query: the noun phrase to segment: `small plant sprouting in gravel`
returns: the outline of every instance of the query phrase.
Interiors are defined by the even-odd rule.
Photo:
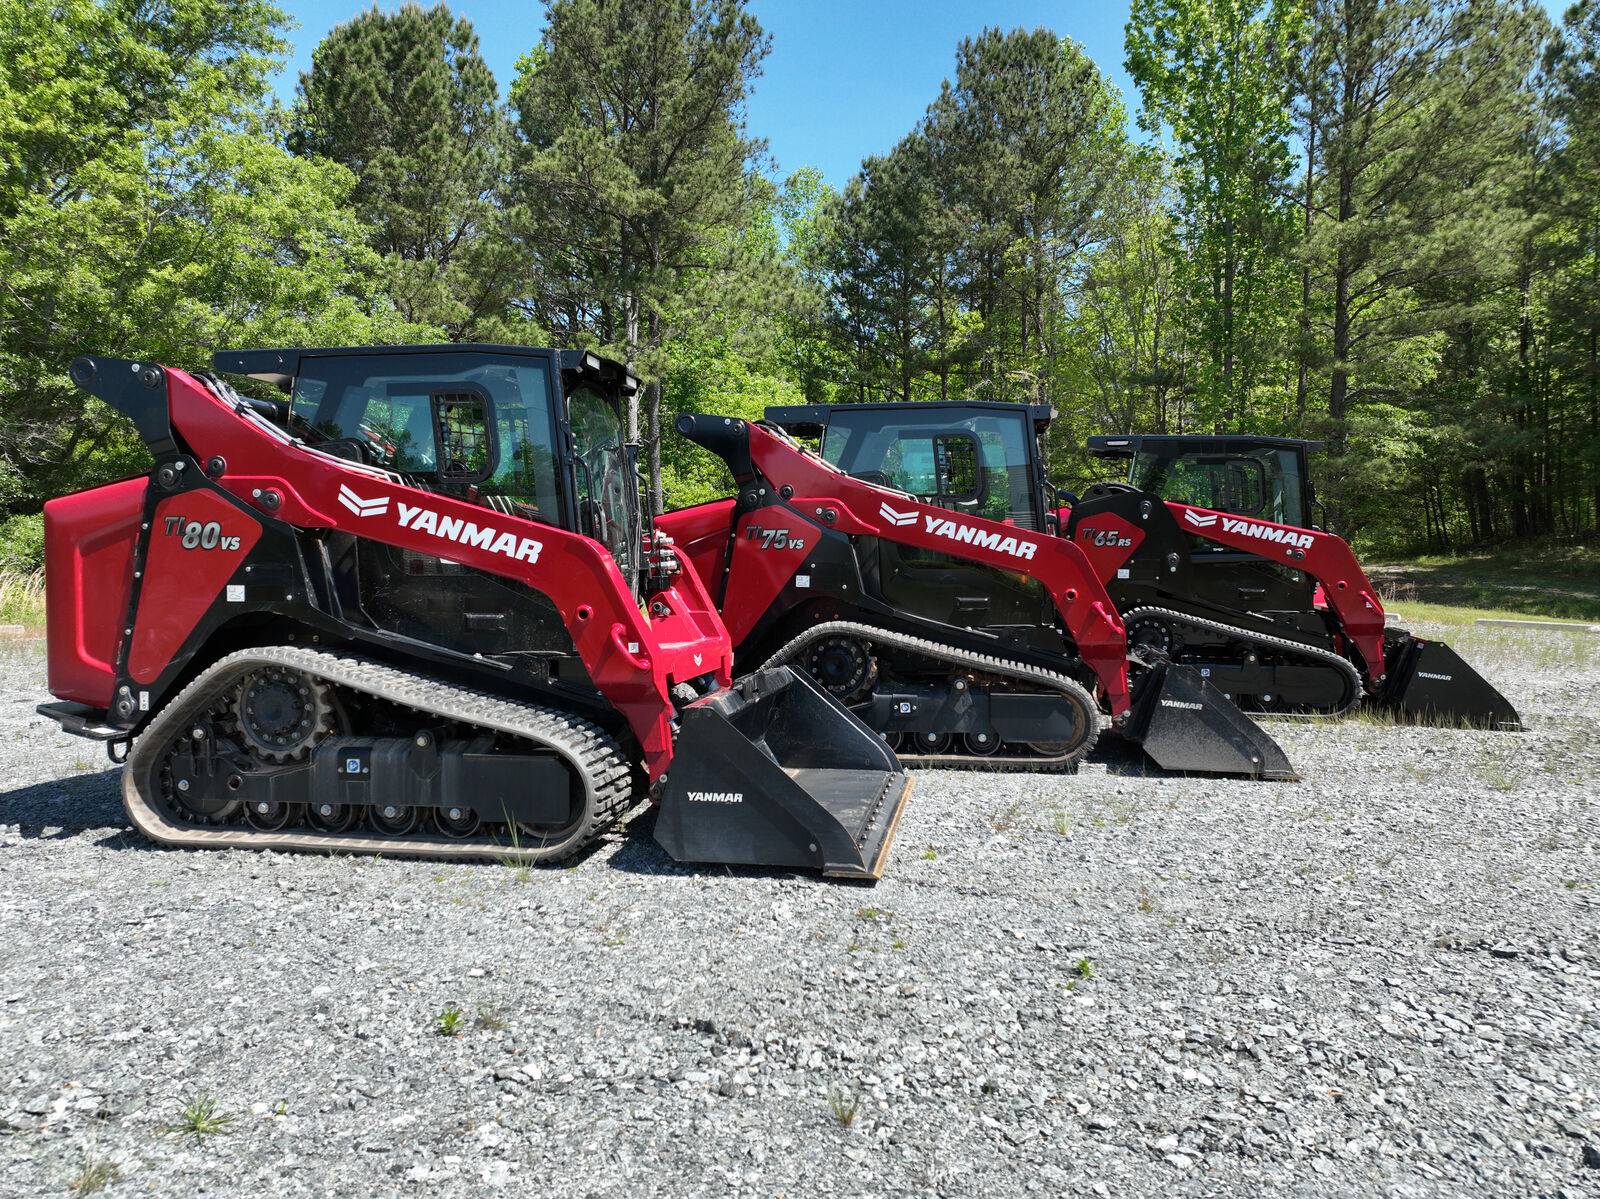
[[[203,1142],[205,1137],[220,1135],[230,1132],[233,1116],[221,1110],[216,1100],[209,1095],[195,1094],[185,1101],[180,1109],[178,1122],[168,1128],[173,1131],[181,1134],[192,1133],[198,1142]]]
[[[447,1037],[453,1037],[463,1030],[466,1015],[465,1011],[455,1004],[451,1003],[446,1005],[434,1018],[436,1035]]]
[[[1141,882],[1140,887],[1140,895],[1138,907],[1141,912],[1148,913],[1154,910],[1156,905],[1154,899],[1148,892],[1145,884]]]
[[[1074,971],[1079,978],[1085,979],[1093,977],[1095,970],[1092,960],[1087,957],[1079,960],[1073,968]]]
[[[76,1195],[87,1195],[97,1192],[110,1183],[119,1181],[122,1175],[120,1165],[109,1157],[100,1156],[91,1151],[86,1151],[79,1172],[69,1183],[69,1189]]]
[[[497,1001],[478,1005],[473,1022],[473,1027],[480,1030],[499,1031],[508,1027],[507,1006]]]
[[[1063,809],[1057,809],[1052,814],[1052,826],[1058,834],[1066,836],[1071,834],[1071,821],[1068,812]]]
[[[933,846],[926,846],[921,856],[921,860],[931,861],[937,859],[938,855]]]
[[[859,1112],[860,1102],[859,1096],[845,1087],[836,1087],[830,1086],[828,1094],[829,1105],[835,1119],[842,1127],[848,1127],[854,1122]]]

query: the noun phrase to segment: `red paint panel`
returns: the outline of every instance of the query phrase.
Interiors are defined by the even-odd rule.
[[[58,698],[105,710],[111,705],[116,679],[115,663],[126,621],[135,552],[147,480],[141,476],[48,501],[44,508],[46,578],[48,685]]]
[[[1144,529],[1114,514],[1104,514],[1087,520],[1075,533],[1074,542],[1089,561],[1099,579],[1107,584],[1115,578],[1117,569],[1123,566],[1145,537]]]
[[[668,768],[672,752],[670,687],[676,682],[712,672],[724,686],[731,681],[732,651],[728,635],[698,576],[686,570],[672,588],[651,597],[669,609],[664,616],[646,616],[605,547],[588,537],[443,495],[412,488],[390,474],[316,452],[286,437],[280,430],[241,414],[183,371],[167,371],[172,425],[199,461],[222,455],[228,466],[218,484],[249,505],[261,505],[271,492],[278,502],[271,515],[300,528],[333,527],[389,545],[433,555],[524,582],[546,594],[557,607],[593,681],[630,723],[652,780]]]
[[[814,549],[821,529],[781,505],[749,512],[740,520],[735,532],[728,588],[721,611],[734,645],[741,644],[787,584],[804,569],[806,559]]]
[[[137,683],[154,683],[241,565],[261,535],[261,523],[213,491],[200,490],[170,497],[158,504],[150,531],[143,587],[141,591],[128,660],[128,673]]]
[[[1287,564],[1303,570],[1320,584],[1321,595],[1337,614],[1344,635],[1356,646],[1374,676],[1383,673],[1384,610],[1371,584],[1347,543],[1334,534],[1198,508],[1175,501],[1166,501],[1181,530],[1201,536],[1206,540]]]
[[[680,560],[689,564],[710,594],[719,594],[723,587],[726,555],[733,519],[734,500],[726,499],[703,504],[669,513],[655,518],[655,527],[673,539]]]

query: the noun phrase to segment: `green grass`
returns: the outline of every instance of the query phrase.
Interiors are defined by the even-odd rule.
[[[453,1037],[465,1029],[466,1012],[455,1004],[447,1004],[434,1018],[435,1030],[436,1034],[443,1037]]]
[[[0,624],[21,624],[32,634],[41,631],[45,622],[44,578],[42,572],[28,575],[5,571],[0,573]]]
[[[1592,623],[1600,622],[1600,545],[1550,542],[1534,546],[1477,551],[1457,556],[1429,556],[1397,562],[1364,564],[1386,607],[1395,607],[1404,617],[1448,624],[1468,623],[1479,617],[1565,620]]]
[[[206,1095],[194,1095],[183,1103],[177,1121],[167,1129],[181,1134],[192,1133],[198,1141],[203,1141],[205,1137],[230,1133],[233,1117],[220,1109],[215,1099]]]
[[[86,1152],[78,1173],[69,1183],[69,1189],[76,1195],[88,1195],[99,1191],[109,1184],[120,1180],[122,1176],[120,1165],[110,1158]]]

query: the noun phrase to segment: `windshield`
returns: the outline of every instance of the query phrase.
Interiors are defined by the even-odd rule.
[[[1031,432],[1022,411],[994,411],[932,404],[831,411],[823,443],[823,457],[850,475],[904,491],[934,505],[1032,529],[1038,528],[1030,461]]]
[[[637,590],[637,559],[640,549],[637,506],[630,457],[624,445],[621,423],[615,407],[605,396],[586,385],[579,385],[569,396],[569,414],[575,454],[575,485],[579,510],[579,531],[601,541],[610,552],[632,589]]]
[[[1136,456],[1130,469],[1129,483],[1162,498],[1241,516],[1252,516],[1295,526],[1306,525],[1297,454],[1292,449],[1263,447],[1222,455],[1192,454],[1174,458],[1143,451]]]
[[[556,523],[559,519],[548,366],[541,358],[448,353],[396,353],[304,358],[291,405],[298,428],[309,428],[311,444],[354,443],[362,460],[406,475],[422,475],[449,490],[471,486],[480,498],[505,497],[519,514]],[[494,429],[486,427],[487,413],[492,410]]]

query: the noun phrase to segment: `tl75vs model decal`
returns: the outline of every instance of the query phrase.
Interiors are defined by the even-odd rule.
[[[793,537],[787,529],[765,529],[758,526],[751,526],[746,529],[746,535],[748,539],[760,541],[759,549],[783,550],[787,549],[804,550],[806,543],[805,539]]]

